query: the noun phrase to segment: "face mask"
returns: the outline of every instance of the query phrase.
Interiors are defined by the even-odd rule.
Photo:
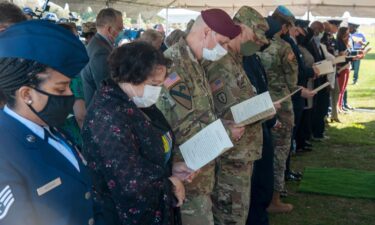
[[[218,43],[217,43],[215,47],[212,49],[203,48],[203,53],[202,57],[207,60],[213,61],[217,61],[221,59],[221,58],[227,54],[227,50],[224,48]],[[213,31],[212,34],[214,35]]]
[[[142,97],[136,96],[132,97],[133,102],[140,108],[145,108],[149,107],[153,105],[158,101],[162,87],[158,86],[145,85],[144,90],[143,96]],[[134,94],[136,94],[135,93],[134,89],[130,86]]]
[[[318,40],[322,39],[323,35],[324,37],[324,33],[322,32],[320,33],[319,33],[317,37],[320,39]]]
[[[35,89],[33,89],[40,93],[44,95],[48,96],[48,98],[46,106],[39,112],[38,112],[30,105],[28,105],[31,110],[42,120],[49,126],[55,127],[60,126],[63,124],[69,114],[73,109],[73,107],[75,100],[74,95],[64,96],[50,94],[41,90]]]
[[[316,44],[319,45],[322,37],[323,37],[323,33],[319,33],[318,36],[315,36],[313,37]]]
[[[260,50],[260,46],[253,42],[249,41],[248,41],[244,43],[241,43],[240,47],[240,51],[243,56],[250,56],[254,54],[255,53]]]
[[[307,42],[307,37],[302,35],[298,35],[296,38],[297,44],[300,45],[305,46]]]

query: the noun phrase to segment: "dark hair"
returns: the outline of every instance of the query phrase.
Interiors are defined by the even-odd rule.
[[[347,33],[349,28],[347,27],[340,27],[337,34],[337,39],[339,40],[343,40],[343,38]]]
[[[102,9],[98,14],[96,18],[96,26],[99,27],[103,27],[106,25],[111,25],[115,23],[118,17],[122,17],[122,13],[119,11],[112,8],[105,8],[107,9]]]
[[[60,23],[56,24],[58,25],[69,31],[74,34],[77,32],[77,28],[75,24],[73,23]]]
[[[152,45],[142,41],[137,41],[130,43],[126,44],[114,50],[109,57],[109,66],[112,79],[116,82],[126,82],[138,85],[148,79],[151,75],[156,65],[161,65],[169,67],[172,61],[166,58],[165,58],[163,54],[158,50],[152,46]]]
[[[26,16],[25,16],[20,8],[14,4],[6,2],[2,2],[1,4],[0,2],[0,26],[4,26],[6,27],[13,24],[27,20]]]
[[[3,107],[6,103],[6,97],[2,91],[0,89],[0,109],[4,108]]]
[[[48,67],[45,65],[31,60],[27,60],[19,58],[0,58],[0,88],[3,95],[3,99],[0,99],[1,100],[5,101],[10,108],[14,108],[16,101],[15,96],[16,91],[21,87],[24,86],[36,87],[37,88],[47,79],[36,75],[39,73],[45,72]]]

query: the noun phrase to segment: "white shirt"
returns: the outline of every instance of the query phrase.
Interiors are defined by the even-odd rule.
[[[45,132],[42,126],[39,125],[19,115],[15,112],[6,106],[5,106],[3,110],[5,113],[17,120],[28,128],[36,135],[42,139],[44,140],[45,136]],[[48,138],[48,143],[52,146],[68,160],[78,171],[80,171],[79,164],[75,156],[72,151],[75,151],[71,149],[66,149],[68,148],[67,144],[66,146],[59,142],[51,138]],[[59,138],[54,136],[56,138],[65,143],[65,141]],[[44,128],[50,130],[48,129],[50,128],[46,127]]]

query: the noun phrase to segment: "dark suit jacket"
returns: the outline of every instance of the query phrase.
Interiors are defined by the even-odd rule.
[[[79,163],[80,169],[79,173],[70,162],[46,141],[41,139],[25,126],[17,120],[0,110],[0,196],[0,224],[13,225],[19,225],[23,224],[34,225],[76,225],[89,224],[89,220],[94,217],[94,204],[91,189],[92,186],[88,171],[76,151],[73,151]],[[62,183],[44,193],[36,191],[55,179],[60,179]],[[101,224],[98,220],[94,224]],[[8,196],[3,200],[4,196]]]
[[[145,224],[149,225],[170,224],[171,214],[171,184],[168,178],[170,174],[170,169],[165,163],[165,158],[162,139],[164,133],[147,120],[141,111],[113,81],[107,81],[101,88],[94,97],[88,111],[83,129],[83,144],[84,152],[92,172],[95,189],[99,196],[98,200],[104,203],[106,221],[116,221],[110,224]],[[114,218],[118,214],[118,218]]]
[[[87,47],[87,51],[90,61],[86,66],[81,72],[82,81],[83,85],[86,107],[90,104],[92,98],[96,90],[98,90],[102,81],[110,77],[107,59],[113,48],[100,34],[96,33],[94,37],[91,40]]]

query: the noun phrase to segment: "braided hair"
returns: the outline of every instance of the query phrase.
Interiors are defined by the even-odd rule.
[[[29,86],[36,87],[40,85],[44,80],[36,76],[39,73],[44,72],[47,68],[47,66],[32,60],[28,60],[20,58],[0,58],[0,92],[2,92],[3,96],[0,96],[0,101],[6,102],[7,105],[12,108],[15,104],[15,92],[23,86]],[[2,100],[1,98],[6,98]]]

